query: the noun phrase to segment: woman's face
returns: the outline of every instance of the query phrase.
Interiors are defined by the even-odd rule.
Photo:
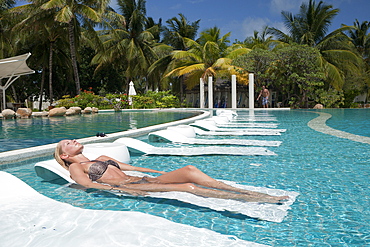
[[[75,140],[63,140],[59,143],[61,143],[61,148],[64,154],[71,156],[73,156],[82,153],[83,147],[84,146]]]

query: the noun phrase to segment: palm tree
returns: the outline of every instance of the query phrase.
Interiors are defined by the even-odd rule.
[[[184,50],[186,49],[186,45],[183,38],[195,39],[197,32],[199,28],[199,24],[200,20],[194,21],[196,22],[189,23],[186,18],[182,13],[179,13],[180,19],[176,17],[174,17],[166,21],[166,22],[168,26],[164,28],[164,38],[162,42],[166,44],[170,45],[176,50]]]
[[[262,32],[256,31],[255,29],[254,34],[254,35],[245,39],[243,43],[245,46],[251,49],[259,49],[268,50],[272,48],[271,45],[274,43],[278,43],[277,41],[273,40],[273,36],[269,34],[269,28],[270,27],[266,26],[262,29]]]
[[[101,21],[101,14],[105,11],[108,4],[110,0],[47,0],[47,2],[40,0],[44,2],[40,8],[47,9],[56,9],[55,21],[56,20],[63,23],[68,23],[68,34],[70,45],[70,49],[72,65],[74,73],[74,78],[76,86],[76,94],[80,94],[80,83],[77,62],[76,46],[77,46],[80,35],[80,26],[84,23],[85,27],[92,28],[91,22],[93,23],[97,23]],[[41,1],[38,0],[34,2]],[[80,23],[81,20],[83,23]]]
[[[370,31],[369,33],[370,27],[370,22],[366,21],[365,21],[360,24],[358,20],[356,19],[352,28],[347,32],[350,39],[360,54],[369,64],[370,60]]]
[[[351,46],[349,46],[346,38],[343,32],[349,29],[349,26],[344,26],[328,34],[327,33],[332,20],[336,16],[340,9],[333,9],[333,5],[326,5],[321,1],[317,4],[314,0],[310,0],[308,4],[304,3],[301,5],[299,14],[295,15],[289,12],[283,11],[282,16],[289,33],[286,34],[275,28],[270,28],[269,32],[275,35],[281,42],[303,44],[317,48],[321,54],[321,66],[324,70],[326,75],[326,81],[337,90],[341,90],[344,83],[344,69],[354,70],[358,70],[360,61],[358,56],[353,51]]]
[[[41,110],[42,98],[44,87],[44,82],[47,71],[49,74],[49,93],[50,103],[52,103],[54,98],[53,91],[53,66],[56,60],[59,65],[66,64],[67,68],[70,61],[66,55],[68,41],[66,38],[68,35],[68,30],[66,24],[55,21],[54,18],[55,13],[53,9],[45,10],[40,7],[42,3],[33,3],[13,8],[10,12],[24,16],[20,22],[12,29],[18,33],[23,33],[20,45],[27,44],[32,46],[32,50],[36,51],[34,56],[37,66],[41,67],[42,77],[40,88],[40,101],[39,110]],[[55,51],[58,55],[55,60],[54,55]]]
[[[370,93],[370,31],[369,33],[370,26],[370,22],[366,21],[365,21],[360,24],[358,20],[356,19],[353,26],[350,30],[347,31],[347,34],[353,44],[362,58],[364,62],[365,68],[365,75],[361,81],[365,81],[364,90],[368,96]]]
[[[173,60],[169,66],[169,71],[166,75],[167,77],[172,76],[178,77],[185,76],[185,83],[188,89],[190,89],[199,84],[199,78],[205,79],[210,76],[215,77],[220,77],[236,73],[236,67],[232,65],[232,59],[239,55],[247,53],[251,50],[239,44],[228,47],[224,47],[229,34],[219,37],[219,31],[214,29],[208,30],[204,32],[200,39],[201,43],[195,41],[190,39],[185,39],[188,49],[185,51],[178,50],[173,52]],[[238,83],[247,83],[245,75],[239,75]],[[207,41],[207,37],[211,39],[211,41]],[[217,41],[214,37],[218,37]]]
[[[98,65],[98,69],[103,66],[110,64],[125,70],[126,84],[126,90],[128,91],[129,82],[136,79],[148,82],[147,78],[144,78],[150,65],[158,59],[158,51],[163,47],[156,43],[156,39],[159,29],[159,25],[148,25],[152,27],[146,29],[147,19],[146,17],[145,0],[119,0],[118,3],[120,10],[123,14],[120,22],[116,22],[112,25],[110,30],[104,30],[100,32],[100,38],[102,42],[102,47],[98,49],[97,54],[93,59],[93,63]]]
[[[14,6],[15,2],[16,1],[9,0],[5,0],[7,1],[1,1],[0,4],[0,58],[4,58],[9,57],[14,55],[13,53],[14,49],[12,37],[11,29],[13,25],[14,19],[9,16],[8,10],[12,8]]]

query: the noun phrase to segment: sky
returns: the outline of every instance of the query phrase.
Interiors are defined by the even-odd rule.
[[[297,15],[302,2],[308,3],[309,0],[146,0],[147,17],[151,17],[157,22],[161,17],[164,25],[166,21],[174,17],[180,18],[178,14],[182,13],[190,23],[200,19],[200,26],[198,33],[215,26],[221,29],[221,36],[231,31],[230,41],[238,40],[242,41],[249,36],[253,36],[254,30],[261,31],[264,26],[274,27],[284,31],[286,30],[281,17],[281,11],[287,11]],[[340,11],[333,21],[329,31],[333,31],[341,26],[341,24],[352,25],[357,18],[361,24],[364,21],[370,21],[370,0],[324,0],[325,3],[339,9]],[[112,0],[110,5],[117,10],[117,0]],[[19,3],[25,3],[25,1],[16,1]],[[320,0],[315,0],[318,4]]]

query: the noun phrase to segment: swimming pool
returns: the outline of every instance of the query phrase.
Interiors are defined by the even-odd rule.
[[[141,128],[186,118],[196,115],[198,113],[183,111],[159,111],[155,110],[141,111],[130,110],[117,112],[113,111],[100,111],[99,114],[86,114],[64,117],[40,118],[18,119],[6,119],[0,120],[1,131],[0,134],[0,152],[2,152],[48,144],[57,142],[63,139],[77,139],[94,136],[98,133],[103,133],[108,134],[133,129]]]
[[[213,177],[250,185],[274,188],[300,192],[299,196],[282,223],[276,223],[252,219],[242,215],[225,212],[219,212],[171,200],[147,198],[120,198],[104,192],[94,191],[83,191],[43,182],[34,173],[33,166],[36,161],[5,170],[18,177],[46,196],[78,207],[94,209],[139,211],[158,216],[180,223],[208,229],[225,234],[234,235],[241,239],[276,246],[364,246],[370,244],[370,236],[369,183],[368,179],[370,174],[369,163],[370,159],[369,144],[356,142],[321,133],[308,127],[307,123],[319,115],[313,110],[293,110],[289,111],[273,111],[265,113],[278,118],[279,128],[288,129],[282,136],[248,137],[238,137],[245,138],[283,141],[280,147],[268,147],[278,156],[229,156],[165,157],[147,156],[133,157],[133,165],[153,168],[166,171],[178,168],[188,164],[193,164]],[[368,120],[370,109],[337,109],[320,111],[332,114],[327,123],[330,127],[369,137],[368,128],[363,128]],[[349,126],[340,124],[348,119]],[[249,164],[261,164],[261,166],[254,166]],[[247,111],[239,114],[247,114]]]

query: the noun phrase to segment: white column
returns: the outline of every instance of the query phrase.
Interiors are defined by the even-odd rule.
[[[254,100],[255,102],[254,97],[254,75],[253,73],[249,73],[249,109],[254,109]]]
[[[204,82],[202,78],[200,78],[200,100],[199,105],[200,103],[199,107],[201,108],[204,108]]]
[[[208,77],[208,108],[213,108],[213,80],[212,82],[213,78],[212,77]]]
[[[232,75],[231,86],[231,106],[233,109],[237,108],[237,99],[236,82],[236,75]]]

